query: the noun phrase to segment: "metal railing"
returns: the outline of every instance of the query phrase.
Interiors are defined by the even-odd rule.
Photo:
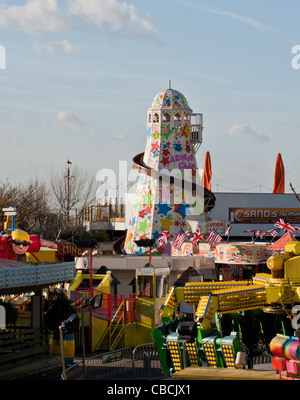
[[[96,355],[86,359],[85,365],[82,359],[65,370],[65,379],[63,374],[61,374],[61,380],[112,380],[116,379],[121,380],[144,379],[160,379],[164,377],[158,353],[154,343],[148,343],[146,344],[139,345],[134,348],[124,348]]]

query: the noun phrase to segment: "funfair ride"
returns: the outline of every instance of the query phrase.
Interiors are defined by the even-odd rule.
[[[254,356],[265,354],[272,355],[272,365],[281,379],[300,379],[300,345],[296,327],[291,322],[291,311],[295,305],[300,304],[300,242],[288,242],[284,253],[272,256],[266,261],[271,274],[262,273],[256,275],[250,281],[204,282],[187,282],[184,287],[171,287],[161,310],[162,325],[154,329],[152,333],[153,338],[159,352],[164,374],[169,376],[188,367],[197,367],[206,366],[214,368],[252,368]],[[184,314],[178,315],[178,305],[183,302],[194,307],[194,311],[191,315]]]

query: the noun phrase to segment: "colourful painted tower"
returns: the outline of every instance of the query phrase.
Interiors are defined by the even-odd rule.
[[[145,152],[134,157],[133,166],[139,173],[136,192],[132,206],[132,212],[124,245],[124,251],[128,254],[143,254],[146,249],[138,247],[135,242],[143,238],[152,239],[157,239],[163,230],[168,231],[171,242],[181,229],[194,231],[196,223],[204,208],[204,190],[200,182],[195,154],[202,141],[202,114],[193,114],[184,95],[176,90],[169,88],[156,95],[147,113],[147,142]]]

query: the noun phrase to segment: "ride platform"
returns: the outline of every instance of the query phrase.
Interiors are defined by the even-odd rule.
[[[275,370],[260,370],[238,369],[222,368],[200,367],[188,367],[184,369],[176,372],[172,376],[172,378],[181,380],[184,379],[219,380],[278,380]]]

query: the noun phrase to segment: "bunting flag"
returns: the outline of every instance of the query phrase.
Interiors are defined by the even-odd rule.
[[[200,243],[200,242],[205,240],[204,236],[202,235],[204,234],[201,234],[200,230],[197,228],[195,232],[192,237],[192,243],[194,246],[198,246]]]
[[[288,223],[284,223],[286,222],[282,219],[278,219],[280,220],[278,221],[274,224],[274,226],[279,228],[284,231],[296,232],[294,231],[297,229]]]
[[[230,224],[228,224],[227,227],[225,234],[225,236],[229,236],[230,234],[231,228],[232,228]]]
[[[213,228],[209,235],[206,239],[206,241],[215,246],[221,242],[222,240],[222,238]]]
[[[264,236],[270,234],[271,234],[271,230],[267,230],[269,231],[262,232],[260,235],[260,239],[263,239]]]
[[[271,235],[272,237],[276,237],[278,234],[280,230],[279,228],[276,228],[272,230],[269,230],[260,234],[260,238],[262,239],[265,235]]]
[[[295,231],[290,233],[293,234],[291,235],[295,236],[300,234],[300,228],[296,226],[292,226],[295,228]]]
[[[184,241],[188,240],[191,236],[191,232],[190,231],[184,232],[181,228],[178,234],[177,234],[175,239],[173,243],[173,247],[177,249],[178,250],[180,250]]]
[[[256,235],[257,230],[253,229],[251,230],[244,230],[243,232],[245,233],[250,232],[251,238],[252,236],[252,242],[254,240],[254,236]]]
[[[276,228],[272,230],[271,229],[270,234],[272,237],[276,237],[279,233],[280,229],[278,228]]]
[[[168,231],[164,229],[165,230],[162,230],[156,242],[158,246],[159,247],[163,245],[163,244],[167,244],[168,240],[169,240],[170,236]]]

